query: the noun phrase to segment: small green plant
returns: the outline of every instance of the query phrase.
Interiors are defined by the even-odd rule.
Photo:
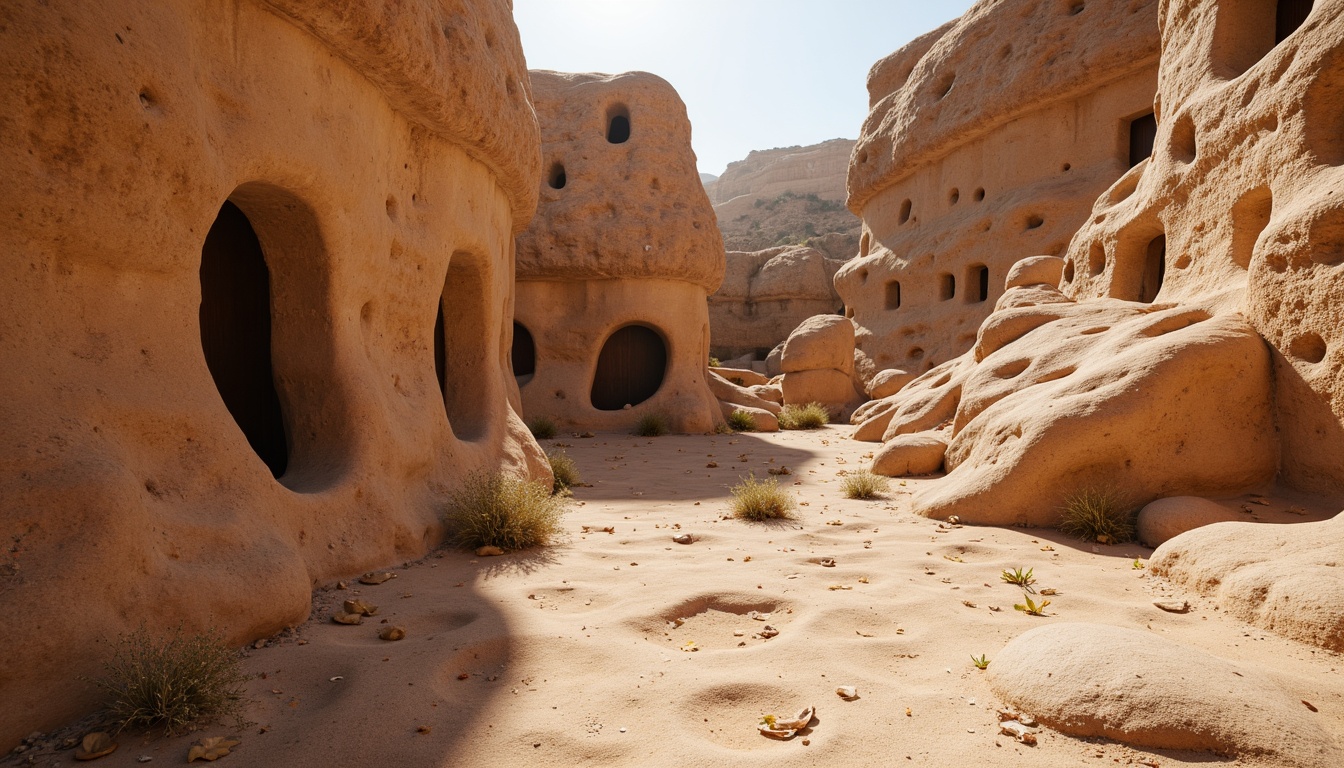
[[[845,496],[850,499],[867,500],[877,498],[888,491],[890,487],[889,479],[866,470],[862,470],[847,474],[842,482],[841,488]]]
[[[542,440],[554,439],[557,434],[557,425],[551,420],[544,417],[537,417],[528,423],[528,427],[535,439]]]
[[[457,544],[469,548],[493,546],[509,551],[547,544],[561,532],[560,520],[567,510],[568,502],[563,496],[555,495],[545,484],[527,480],[503,472],[491,473],[478,472],[469,476],[450,500],[445,518]]]
[[[1066,498],[1059,529],[1063,532],[1087,541],[1094,541],[1104,544],[1116,544],[1130,541],[1135,534],[1134,514],[1117,492],[1105,488],[1083,488]]]
[[[796,503],[791,494],[785,489],[780,487],[777,480],[758,480],[753,473],[730,490],[733,497],[732,511],[735,518],[755,521],[762,521],[778,519],[792,519]]]
[[[1014,604],[1015,610],[1024,612],[1028,615],[1037,616],[1045,616],[1044,609],[1052,602],[1046,599],[1037,604],[1028,593],[1024,593],[1024,604]]]
[[[772,714],[767,714],[762,717],[760,724],[772,728],[774,727],[777,721],[777,717]]]
[[[1034,575],[1034,569],[1028,569],[1024,571],[1020,567],[1011,571],[1004,569],[1001,574],[1001,580],[1007,583],[1020,586],[1023,590],[1029,593],[1034,593],[1036,589],[1032,586],[1035,582]]]
[[[162,727],[166,733],[172,734],[207,717],[232,718],[239,729],[247,726],[242,716],[246,681],[250,678],[242,670],[238,653],[227,647],[218,631],[213,629],[201,634],[185,634],[180,624],[171,635],[156,641],[144,626],[128,635],[120,636],[112,659],[104,664],[106,675],[94,682],[107,696],[106,705],[119,723],[118,731],[129,726]]]
[[[754,431],[756,427],[755,417],[750,413],[746,411],[738,409],[733,411],[727,418],[727,425],[734,431]]]
[[[708,367],[713,368],[718,368],[722,366],[720,359],[716,357],[711,356],[708,361]]]
[[[1132,568],[1135,570],[1144,570],[1146,567],[1146,565],[1141,559],[1137,558],[1132,562]]]
[[[553,493],[562,493],[581,482],[575,461],[562,449],[557,448],[547,453],[547,457],[554,477]]]
[[[634,434],[643,437],[654,437],[667,434],[669,430],[668,422],[665,416],[659,413],[649,413],[640,418],[635,427]]]
[[[971,658],[976,668],[980,670],[985,670],[990,665],[990,661],[985,654],[981,654],[978,658],[972,654]]]
[[[795,430],[810,430],[819,428],[829,423],[829,415],[825,408],[819,403],[813,402],[802,406],[795,404],[785,405],[779,416],[779,425],[782,429]]]

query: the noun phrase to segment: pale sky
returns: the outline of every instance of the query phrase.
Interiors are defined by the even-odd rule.
[[[835,138],[856,138],[867,111],[866,74],[873,63],[918,36],[965,12],[973,0],[514,0],[515,14],[529,68],[581,72],[649,71],[668,80],[686,102],[693,129],[693,143],[700,171],[720,175],[728,162],[744,158],[750,150],[812,144]]]

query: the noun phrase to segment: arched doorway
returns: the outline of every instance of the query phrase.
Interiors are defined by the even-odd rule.
[[[530,380],[535,373],[536,365],[536,357],[535,344],[532,334],[521,324],[516,321],[513,324],[513,340],[511,352],[511,360],[514,376],[518,379],[520,384]]]
[[[258,237],[246,215],[235,204],[225,201],[203,244],[200,272],[201,294],[199,317],[202,350],[214,383],[228,410],[253,449],[277,479],[285,473],[290,458],[282,410],[274,384],[271,351],[270,275]]]
[[[609,411],[620,410],[627,405],[637,405],[651,398],[659,389],[665,376],[668,356],[667,346],[661,334],[649,327],[641,325],[628,325],[613,332],[600,351],[592,387],[591,402],[596,409]]]

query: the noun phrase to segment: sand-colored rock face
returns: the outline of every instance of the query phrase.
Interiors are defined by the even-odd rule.
[[[303,621],[313,583],[423,553],[444,534],[438,512],[449,489],[469,471],[503,468],[545,477],[544,460],[509,404],[507,354],[512,299],[511,238],[533,212],[540,159],[517,32],[505,0],[320,3],[321,2],[11,3],[0,28],[3,90],[0,294],[0,526],[8,546],[0,574],[0,600],[15,619],[0,629],[7,669],[0,677],[0,745],[80,712],[94,693],[78,676],[95,676],[113,638],[138,626],[219,627],[237,644]]]
[[[1059,623],[1033,628],[1011,641],[994,659],[990,672],[992,689],[1006,701],[1034,715],[1044,725],[1075,736],[1102,737],[1148,748],[1203,751],[1234,755],[1268,765],[1325,768],[1341,764],[1344,753],[1334,737],[1306,716],[1302,704],[1256,669],[1240,666],[1149,632],[1101,624]]]
[[[719,289],[709,299],[711,335],[710,346],[711,354],[725,360],[751,353],[757,360],[764,360],[771,349],[783,342],[800,323],[815,315],[835,312],[842,306],[833,286],[833,276],[844,263],[808,246],[788,246],[756,252],[728,252],[724,279]]]
[[[1150,563],[1151,572],[1213,598],[1221,610],[1257,626],[1337,652],[1344,652],[1344,513],[1322,522],[1269,526],[1252,523],[1218,523],[1179,535],[1157,548]]]
[[[1343,7],[1322,1],[1303,19],[1311,3],[1280,4],[1289,12],[1276,25],[1275,4],[1185,0],[1166,6],[1156,149],[1149,161],[1135,168],[1097,201],[1091,219],[1070,244],[1062,286],[1069,295],[1184,302],[1241,312],[1272,348],[1284,480],[1303,489],[1338,494],[1344,483],[1344,218],[1340,197],[1344,148],[1333,117],[1344,103]]]
[[[1018,259],[1043,254],[1061,256],[1098,195],[1131,168],[1131,124],[1139,146],[1144,142],[1145,115],[1152,113],[1158,51],[1157,0],[1090,0],[1086,3],[1009,0],[978,3],[959,20],[915,41],[875,65],[869,76],[871,109],[850,164],[848,205],[865,220],[859,255],[837,274],[836,286],[857,325],[862,376],[892,367],[920,373],[965,351],[1002,292],[1006,273]]]
[[[915,510],[938,519],[955,514],[973,523],[1054,525],[1067,495],[1088,487],[1113,486],[1138,505],[1164,496],[1243,491],[1273,479],[1277,460],[1270,386],[1270,359],[1257,333],[1238,315],[1213,316],[1202,310],[1106,300],[1073,303],[1055,289],[1038,285],[1009,289],[980,331],[974,350],[923,375],[894,396],[865,407],[855,415],[864,419],[856,437],[889,441],[901,435],[934,432],[948,441],[945,480],[914,497]]]
[[[697,174],[685,106],[669,83],[649,73],[605,75],[531,72],[534,100],[542,131],[543,175],[537,216],[517,241],[517,303],[513,361],[527,418],[547,417],[565,428],[626,429],[648,414],[661,412],[677,431],[705,431],[721,421],[719,407],[704,378],[710,337],[706,296],[720,286],[726,261],[712,210]]]
[[[768,198],[790,191],[800,195],[814,193],[823,199],[844,200],[846,193],[846,178],[850,156],[856,141],[849,139],[834,139],[821,144],[751,151],[745,159],[730,163],[725,172],[706,188],[713,204],[718,205],[739,197]]]

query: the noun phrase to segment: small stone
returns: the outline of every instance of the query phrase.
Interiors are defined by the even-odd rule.
[[[857,688],[853,686],[840,686],[835,689],[836,694],[847,702],[858,698]]]
[[[358,613],[336,612],[332,617],[332,622],[347,625],[358,625],[362,623],[363,615]]]
[[[682,533],[671,538],[676,543],[686,545],[693,543],[694,539],[689,533]]]
[[[378,637],[383,640],[388,641],[398,641],[404,639],[406,635],[406,631],[402,628],[397,626],[389,626],[382,629],[379,633]]]
[[[1164,611],[1174,613],[1186,613],[1189,609],[1189,604],[1185,601],[1154,601],[1153,605],[1158,608]]]
[[[822,558],[818,563],[823,567],[836,567],[836,562],[834,558]]]
[[[810,746],[810,739],[804,738],[801,742],[803,746]]]
[[[93,732],[84,736],[79,747],[75,753],[75,759],[82,761],[94,760],[110,754],[117,749],[118,745],[107,732]]]
[[[498,547],[491,545],[486,545],[476,549],[474,554],[478,557],[484,557],[501,556],[505,554],[504,550]]]
[[[769,639],[779,635],[779,630],[767,624],[758,634],[764,639]]]
[[[369,572],[360,576],[359,583],[367,585],[378,585],[397,577],[396,574],[389,572]]]

